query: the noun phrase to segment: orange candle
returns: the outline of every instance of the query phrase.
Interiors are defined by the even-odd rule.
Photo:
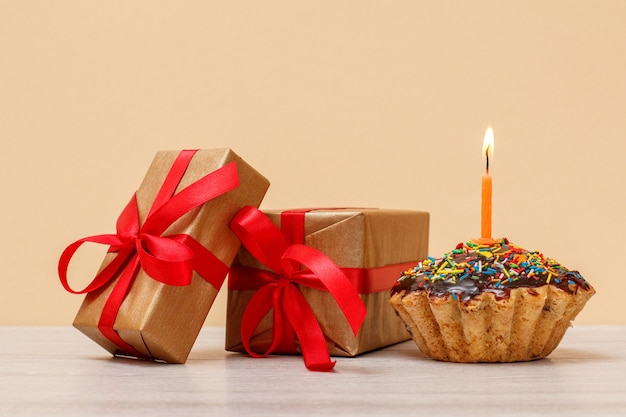
[[[493,160],[494,142],[494,136],[493,129],[489,126],[485,134],[483,145],[483,155],[485,162],[486,171],[482,178],[482,193],[481,216],[481,240],[488,241],[492,240],[492,177],[489,171],[489,163]]]

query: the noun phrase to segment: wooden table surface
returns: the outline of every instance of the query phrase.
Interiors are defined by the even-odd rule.
[[[71,327],[0,327],[0,416],[7,416],[194,416],[281,416],[339,415],[514,416],[626,416],[626,326],[579,326],[569,329],[559,348],[548,358],[534,362],[505,364],[459,364],[438,362],[424,358],[410,341],[355,358],[338,358],[334,373],[308,372],[299,356],[281,356],[259,359],[224,351],[224,329],[220,326],[203,328],[186,365],[173,365],[110,357],[108,353]]]

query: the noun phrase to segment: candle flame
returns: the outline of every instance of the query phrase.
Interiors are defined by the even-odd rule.
[[[483,156],[485,160],[486,172],[489,173],[489,167],[490,161],[493,161],[494,149],[494,134],[493,130],[491,126],[489,126],[485,133],[483,145]]]

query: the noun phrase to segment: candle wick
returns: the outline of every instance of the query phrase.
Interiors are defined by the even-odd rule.
[[[488,175],[489,171],[489,149],[490,145],[487,145],[485,152],[486,160],[486,172]]]

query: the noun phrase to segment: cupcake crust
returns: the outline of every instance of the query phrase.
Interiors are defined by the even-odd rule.
[[[455,250],[437,260],[430,258],[411,270],[405,272],[391,292],[391,303],[405,323],[419,349],[427,356],[437,360],[459,362],[508,362],[540,359],[551,353],[558,345],[572,321],[595,291],[576,271],[570,271],[556,262],[536,252],[528,252],[503,239],[491,247],[482,248],[472,242],[458,245]]]

